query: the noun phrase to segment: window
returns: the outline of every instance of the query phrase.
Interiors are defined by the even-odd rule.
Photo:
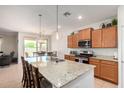
[[[48,40],[46,39],[42,40],[39,40],[38,43],[38,51],[48,51]]]

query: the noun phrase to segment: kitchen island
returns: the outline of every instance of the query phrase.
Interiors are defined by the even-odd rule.
[[[80,63],[75,62],[66,60],[58,62],[54,61],[56,60],[51,60],[48,58],[44,57],[40,58],[42,57],[35,57],[31,58],[27,58],[26,60],[31,64],[36,67],[38,67],[40,73],[52,84],[53,88],[89,88],[94,87],[94,66],[92,65]]]

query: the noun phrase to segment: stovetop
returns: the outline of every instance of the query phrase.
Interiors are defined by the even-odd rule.
[[[78,55],[74,55],[77,57],[83,57],[88,58],[93,56],[93,54],[80,54]]]

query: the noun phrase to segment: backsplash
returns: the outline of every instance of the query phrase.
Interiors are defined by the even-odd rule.
[[[94,55],[98,55],[109,56],[113,56],[116,51],[117,54],[118,50],[117,48],[91,48],[89,49],[69,49],[70,52],[71,50],[78,51],[83,51],[88,50],[93,51]]]

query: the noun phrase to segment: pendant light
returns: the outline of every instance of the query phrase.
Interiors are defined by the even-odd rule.
[[[40,14],[38,15],[40,20],[39,25],[40,23],[39,28],[39,36],[40,38],[39,39],[43,38],[42,37],[41,26],[41,19],[42,15]]]
[[[59,39],[58,26],[58,4],[56,7],[56,22],[57,20],[56,25],[56,39],[58,40]]]

